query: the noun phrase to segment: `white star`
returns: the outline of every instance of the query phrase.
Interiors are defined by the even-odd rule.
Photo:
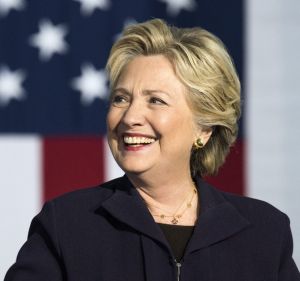
[[[7,15],[11,9],[20,10],[21,10],[25,8],[25,4],[24,0],[0,0],[0,17],[3,16],[3,17]]]
[[[81,100],[83,104],[88,105],[93,102],[95,98],[99,98],[103,99],[107,96],[108,90],[106,84],[107,78],[105,70],[101,70],[97,71],[91,64],[84,64],[81,69],[82,73],[81,76],[72,80],[71,85],[74,89],[81,92]]]
[[[65,41],[64,42],[64,37],[67,32],[67,28],[62,24],[54,26],[49,20],[43,19],[39,24],[39,33],[35,34],[30,37],[29,41],[31,45],[38,48],[40,52],[40,59],[45,61],[50,60],[54,53],[58,53],[62,54],[66,52],[68,47]]]
[[[10,100],[14,98],[20,100],[24,98],[24,94],[25,92],[21,85],[22,83],[25,79],[25,74],[23,70],[10,71],[8,67],[4,66],[0,66],[0,106],[1,104],[5,105],[8,104]]]
[[[124,29],[129,26],[137,23],[137,21],[133,18],[126,18],[124,22],[123,23],[123,29]],[[116,34],[114,37],[114,41],[116,41],[122,34],[122,30],[121,32]]]
[[[172,16],[176,16],[180,13],[181,9],[184,9],[188,11],[191,11],[195,9],[197,4],[196,4],[195,0],[158,0],[167,4],[167,13],[171,15]]]
[[[94,11],[97,8],[104,10],[108,10],[110,8],[111,4],[110,0],[73,0],[81,3],[81,13],[85,16],[90,16]]]

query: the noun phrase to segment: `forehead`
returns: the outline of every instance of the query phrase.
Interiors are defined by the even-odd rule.
[[[161,88],[165,90],[185,92],[185,87],[176,75],[173,66],[169,60],[165,56],[161,55],[154,55],[150,56],[138,56],[131,60],[124,68],[117,82],[117,86],[125,87],[131,90],[141,88],[149,88],[157,87]]]

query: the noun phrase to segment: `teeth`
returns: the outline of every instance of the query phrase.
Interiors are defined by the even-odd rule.
[[[155,139],[151,138],[141,137],[132,137],[124,136],[124,142],[127,144],[149,144],[155,142]]]

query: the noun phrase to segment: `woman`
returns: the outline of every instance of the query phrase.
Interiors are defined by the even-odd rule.
[[[137,281],[179,280],[266,281],[276,280],[293,281],[300,280],[300,274],[292,258],[292,240],[288,217],[267,203],[218,191],[201,180],[203,176],[215,174],[224,161],[227,154],[237,135],[237,121],[240,115],[240,85],[232,62],[222,43],[214,36],[201,28],[183,29],[168,26],[162,21],[157,19],[128,27],[112,48],[107,67],[111,84],[110,106],[107,118],[108,140],[113,156],[125,173],[124,177],[113,180],[98,187],[74,192],[46,203],[40,214],[34,218],[30,230],[28,240],[20,251],[16,262],[7,273],[5,281],[107,280],[112,281],[124,280]]]

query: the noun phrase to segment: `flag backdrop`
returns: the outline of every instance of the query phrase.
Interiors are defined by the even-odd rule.
[[[289,214],[293,223],[297,219],[296,188],[292,181],[295,177],[286,182],[279,176],[288,170],[282,170],[282,165],[276,165],[280,160],[275,146],[268,139],[273,132],[278,143],[285,137],[274,129],[272,108],[269,103],[271,95],[285,91],[283,74],[272,60],[280,49],[267,40],[264,34],[274,31],[273,26],[263,28],[269,19],[264,17],[265,12],[272,18],[271,1],[269,6],[261,6],[258,0],[245,1],[233,0],[224,1],[210,0],[65,0],[0,0],[0,220],[1,224],[0,249],[0,280],[14,259],[19,248],[25,240],[30,220],[39,210],[43,202],[68,191],[94,185],[122,174],[110,155],[105,138],[105,118],[107,110],[108,84],[104,68],[110,48],[126,25],[156,17],[165,19],[170,23],[182,27],[202,26],[217,35],[223,40],[234,60],[243,85],[243,100],[252,106],[246,108],[247,122],[240,122],[239,137],[218,177],[208,179],[216,186],[227,191],[259,197],[275,204]],[[269,72],[270,67],[277,76],[281,87],[277,88]],[[282,11],[279,3],[275,13],[290,13],[293,9]],[[251,156],[245,158],[246,140]],[[255,126],[250,124],[252,119],[258,123],[260,136]],[[261,41],[265,44],[265,54],[260,51]],[[299,236],[300,228],[293,227],[294,234]],[[295,12],[291,15],[299,22],[299,15]],[[291,155],[296,165],[296,155],[289,150]],[[295,252],[300,261],[300,247]],[[280,14],[282,22],[287,14]],[[280,44],[280,35],[276,34],[278,40]],[[245,68],[247,76],[242,75]],[[250,136],[245,139],[246,131]],[[249,144],[249,138],[255,145]],[[281,198],[286,203],[280,204]],[[245,61],[251,66],[246,66]]]

